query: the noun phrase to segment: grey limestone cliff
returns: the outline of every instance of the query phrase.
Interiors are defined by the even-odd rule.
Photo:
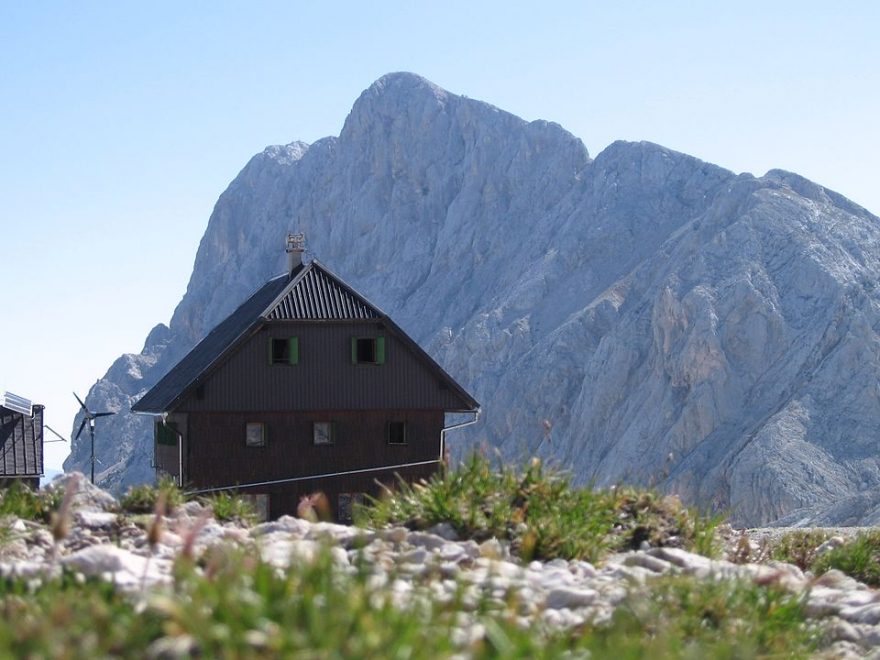
[[[624,481],[652,484],[706,507],[728,512],[736,523],[754,525],[781,519],[796,523],[848,524],[880,521],[880,386],[876,375],[880,364],[880,223],[874,215],[834,193],[791,173],[773,170],[762,177],[739,175],[651,143],[613,143],[592,161],[581,141],[554,123],[524,121],[487,104],[453,95],[412,74],[389,74],[370,86],[356,102],[338,138],[271,147],[254,157],[219,198],[197,253],[190,283],[169,324],[152,330],[141,354],[121,356],[88,395],[97,408],[120,410],[98,439],[103,485],[114,488],[151,478],[149,422],[126,413],[135,400],[259,284],[283,269],[282,237],[290,230],[305,230],[311,252],[359,288],[429,350],[485,406],[482,423],[452,439],[461,450],[480,444],[495,446],[510,460],[538,454],[569,468],[579,482],[605,486]],[[64,468],[86,469],[88,447],[77,442]]]

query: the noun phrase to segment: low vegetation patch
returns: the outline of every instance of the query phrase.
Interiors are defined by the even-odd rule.
[[[221,491],[215,494],[201,498],[202,503],[211,508],[215,518],[219,521],[238,521],[246,523],[253,523],[257,518],[255,509],[251,501],[241,494],[227,491]]]
[[[131,486],[120,500],[120,508],[124,513],[141,514],[155,513],[161,499],[165,514],[171,512],[190,498],[176,484],[173,479],[164,477],[156,485],[146,484]],[[256,512],[251,502],[247,497],[235,492],[221,491],[214,494],[198,497],[198,501],[211,508],[214,516],[219,522],[235,521],[252,524],[256,519]]]
[[[198,572],[190,561],[179,559],[172,590],[148,595],[141,604],[122,596],[107,583],[77,580],[70,575],[36,588],[24,581],[0,581],[0,648],[13,657],[91,658],[96,657],[260,657],[529,658],[585,657],[654,658],[807,657],[818,637],[806,623],[798,598],[771,589],[746,583],[670,578],[628,598],[609,622],[562,631],[536,624],[527,628],[517,625],[511,609],[483,602],[464,608],[459,600],[439,602],[426,591],[403,607],[395,603],[390,589],[373,581],[367,569],[345,573],[335,567],[329,553],[322,553],[313,563],[297,562],[285,573],[239,551],[214,549]]]
[[[13,481],[7,488],[0,490],[0,516],[15,516],[22,519],[45,523],[49,523],[52,514],[58,507],[63,497],[63,490],[51,490],[45,489],[38,491],[34,491],[17,481]]]
[[[771,559],[797,565],[803,571],[811,568],[816,559],[816,550],[829,538],[829,534],[822,530],[794,530],[785,534],[770,547],[769,555]]]
[[[162,497],[166,512],[170,513],[185,501],[184,495],[171,477],[162,477],[156,485],[146,484],[131,486],[120,500],[120,508],[127,513],[151,513],[155,511],[158,501]]]
[[[624,605],[616,610],[611,626],[593,631],[598,641],[590,646],[601,657],[636,658],[703,658],[808,657],[818,646],[822,637],[820,628],[808,622],[801,598],[774,587],[766,587],[743,581],[703,580],[687,577],[671,577],[655,581],[642,593],[632,592]]]
[[[508,466],[496,467],[486,458],[475,455],[457,469],[444,471],[423,482],[411,485],[401,481],[396,490],[356,510],[356,519],[360,525],[381,526],[396,524],[422,530],[442,522],[450,523],[461,537],[479,541],[493,537],[510,541],[513,549],[523,560],[560,558],[597,561],[610,551],[639,548],[644,541],[653,546],[677,546],[711,555],[716,551],[714,531],[719,519],[700,516],[683,506],[677,498],[629,488],[599,490],[572,487],[566,475],[546,467],[536,458],[522,472]]]
[[[860,534],[842,545],[826,552],[817,558],[812,564],[811,569],[818,575],[826,572],[831,569],[837,569],[866,584],[873,586],[880,586],[880,531]]]

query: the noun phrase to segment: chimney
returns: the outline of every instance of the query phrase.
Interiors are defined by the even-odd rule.
[[[286,242],[286,251],[288,255],[288,274],[291,278],[295,272],[302,264],[302,254],[305,249],[305,233],[298,233],[296,234],[288,234]]]

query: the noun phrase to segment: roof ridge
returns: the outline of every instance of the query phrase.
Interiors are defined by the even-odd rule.
[[[389,316],[379,307],[356,290],[338,275],[319,261],[315,259],[310,264],[316,264],[318,269],[336,281],[336,283],[345,289],[356,298],[375,311],[380,318]]]
[[[387,318],[387,314],[366,298],[339,276],[314,258],[300,270],[261,313],[261,318],[265,320],[287,320],[310,319],[320,320],[339,319],[378,319]]]
[[[272,311],[291,290],[295,286],[302,280],[306,272],[310,270],[315,262],[314,259],[312,262],[303,265],[296,274],[292,277],[288,274],[290,281],[275,298],[259,315],[260,318],[267,319],[269,315]],[[282,274],[272,280],[286,276]]]

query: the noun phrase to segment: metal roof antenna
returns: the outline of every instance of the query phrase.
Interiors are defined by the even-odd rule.
[[[288,233],[286,241],[286,250],[288,257],[288,276],[292,277],[295,271],[302,265],[302,255],[305,250],[305,235],[302,231],[296,234]]]

